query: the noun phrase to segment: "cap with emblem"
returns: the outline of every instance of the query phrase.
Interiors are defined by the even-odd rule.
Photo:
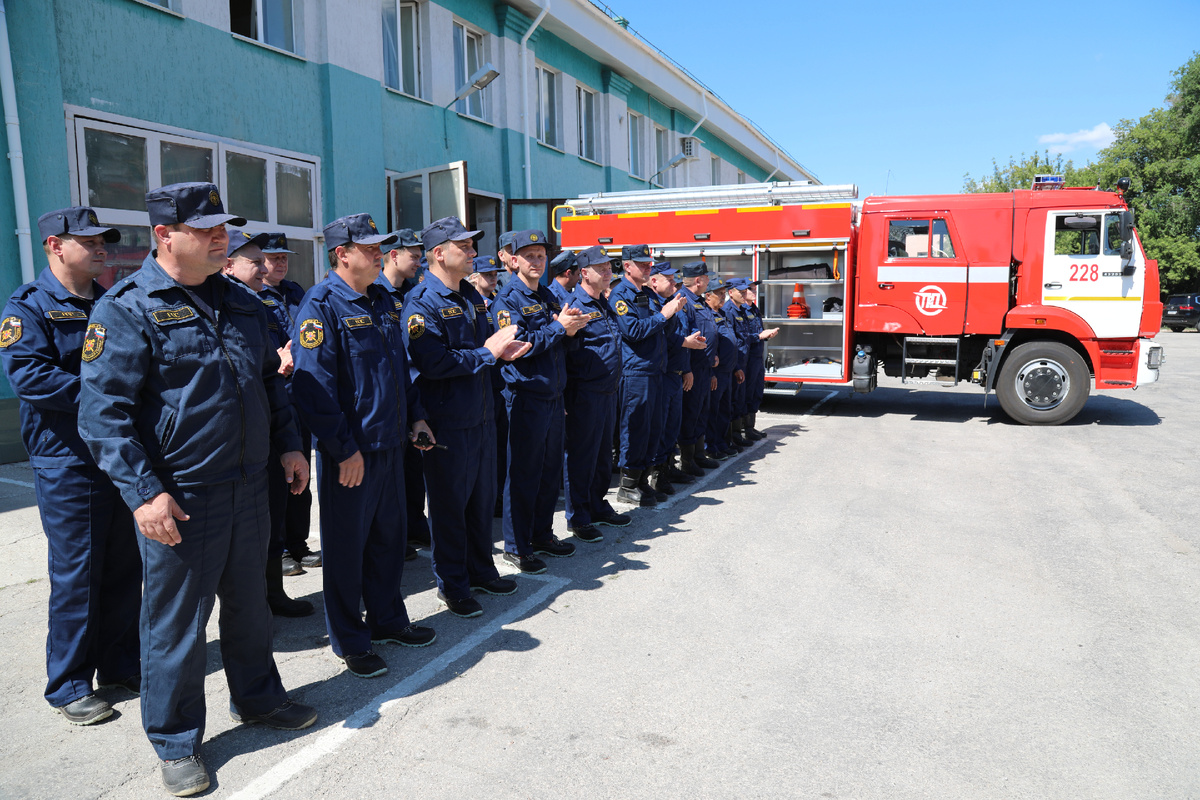
[[[216,185],[205,182],[174,183],[146,193],[146,202],[150,225],[184,224],[197,229],[210,229],[226,223],[239,227],[246,225],[246,219],[226,213]]]
[[[677,270],[672,267],[669,261],[655,262],[651,271],[651,275],[662,275],[670,277],[675,275]]]
[[[681,274],[685,277],[694,277],[708,274],[706,262],[702,261],[693,261],[684,264],[681,269]]]
[[[485,273],[496,272],[499,268],[496,257],[492,256],[481,256],[474,259],[473,267],[473,271],[477,273]]]
[[[728,289],[730,284],[717,276],[709,285],[705,291],[705,294]]]
[[[289,249],[286,235],[283,233],[268,233],[265,245],[261,246],[264,254],[271,254],[284,253],[295,254],[296,252]]]
[[[238,230],[230,230],[227,248],[227,257],[231,257],[241,248],[251,244],[257,245],[261,248],[266,244],[269,238],[269,234],[264,233],[254,234],[244,231]]]
[[[480,235],[483,231],[472,231],[465,228],[459,218],[450,215],[435,221],[422,230],[419,238],[426,252],[448,241],[460,241],[471,240]]]
[[[511,255],[513,238],[516,233],[511,231],[500,234],[498,238],[498,245],[500,249],[508,247]]]
[[[391,243],[382,245],[381,250],[385,253],[397,248],[422,247],[422,243],[412,229],[402,228],[391,233],[396,237],[396,241]]]
[[[611,263],[611,259],[605,251],[603,247],[596,245],[587,248],[575,254],[576,262],[579,266],[598,266],[607,263]]]
[[[117,243],[120,239],[120,233],[116,228],[101,226],[94,210],[88,207],[70,207],[49,212],[39,217],[38,222],[39,231],[43,243],[51,236],[73,235],[78,236],[90,236],[101,235],[106,243]]]
[[[749,278],[739,277],[728,280],[727,283],[728,288],[739,290],[743,290],[749,286]]]
[[[637,245],[626,245],[622,247],[622,261],[652,262],[653,258],[649,246],[645,244]]]
[[[394,234],[380,234],[374,221],[368,212],[341,217],[327,224],[324,228],[324,235],[327,250],[332,250],[339,246],[354,244],[368,245],[393,243],[396,238]]]
[[[518,231],[512,234],[512,252],[515,253],[525,247],[535,245],[544,247],[547,243],[546,235],[540,230],[534,229],[529,229]]]
[[[563,250],[550,262],[549,273],[551,277],[576,269],[582,266],[577,259],[577,255],[574,251],[568,250]]]

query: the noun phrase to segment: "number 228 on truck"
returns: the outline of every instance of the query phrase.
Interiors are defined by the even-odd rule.
[[[1021,424],[1050,425],[1067,422],[1083,408],[1094,382],[1097,389],[1129,389],[1157,381],[1164,350],[1153,340],[1161,323],[1158,262],[1146,259],[1123,195],[1129,180],[1120,180],[1116,191],[1064,187],[1059,176],[1037,176],[1032,190],[985,194],[869,197],[857,202],[857,187],[796,182],[595,194],[568,201],[561,219],[562,246],[577,249],[599,244],[615,253],[621,245],[648,243],[657,257],[681,263],[703,257],[711,274],[761,280],[758,301],[765,325],[782,329],[764,350],[768,392],[794,394],[802,383],[848,383],[861,393],[876,388],[878,370],[905,383],[975,383],[996,394],[1003,411]]]

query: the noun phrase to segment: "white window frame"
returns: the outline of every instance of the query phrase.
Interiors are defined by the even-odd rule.
[[[384,84],[388,88],[405,95],[423,99],[424,95],[421,64],[422,50],[421,12],[420,3],[412,0],[384,0],[393,6],[396,17],[396,28],[395,33],[397,48],[395,68],[399,85],[395,86],[387,83],[387,66],[385,63]],[[412,62],[416,73],[411,77],[415,91],[410,92],[405,89],[406,75],[404,67],[406,47],[413,52]],[[403,36],[402,13],[405,8],[410,8],[413,16],[412,40],[407,42]]]
[[[264,3],[273,0],[251,0],[253,8],[255,36],[250,37],[231,31],[234,36],[252,41],[264,46],[278,51],[303,57],[304,53],[303,40],[303,6],[304,0],[292,0],[291,31],[292,49],[276,44],[272,44],[266,40],[263,22],[264,16]]]
[[[563,77],[561,73],[541,64],[535,64],[535,85],[536,89],[535,106],[535,126],[538,142],[558,150],[563,150],[560,121],[562,102],[561,89]],[[553,110],[546,107],[552,102]]]
[[[651,174],[658,176],[651,182],[654,186],[665,187],[671,185],[671,170],[663,171],[671,157],[670,139],[668,129],[655,123],[652,129],[654,134],[652,147],[653,157],[655,172]],[[663,147],[659,146],[661,140]]]
[[[712,154],[710,162],[710,181],[711,185],[720,185],[721,165],[721,157]]]
[[[600,100],[599,93],[577,83],[576,88],[576,102],[578,138],[578,155],[586,160],[599,163],[601,159],[598,131],[599,127]],[[584,109],[585,103],[590,98],[592,109],[592,122],[589,130],[585,121]],[[589,140],[591,144],[591,152],[589,155],[587,145]]]
[[[433,222],[432,207],[431,174],[444,171],[458,174],[455,178],[459,189],[459,195],[456,199],[456,215],[463,221],[467,214],[468,194],[488,194],[469,189],[467,185],[467,165],[463,160],[402,173],[390,170],[385,170],[388,198],[392,198],[394,181],[420,177],[422,187],[422,224],[417,231]],[[394,203],[393,206],[393,217],[388,220],[389,230],[395,230],[401,225],[394,217]],[[494,196],[503,199],[501,195]]]
[[[645,180],[644,169],[644,129],[642,124],[643,116],[635,112],[627,112],[629,148],[629,174],[633,177]]]
[[[470,51],[473,42],[478,49],[476,60],[477,68],[487,62],[487,34],[463,21],[455,18],[452,27],[452,47],[456,45],[461,34],[463,41],[463,60],[459,63],[457,53],[454,54],[455,62],[455,76],[453,92],[463,85],[472,73],[470,66]],[[455,102],[455,110],[461,115],[487,122],[489,118],[490,106],[490,86],[474,92],[463,99]],[[475,113],[470,109],[478,97],[479,113]],[[458,72],[461,67],[463,78],[459,81]]]

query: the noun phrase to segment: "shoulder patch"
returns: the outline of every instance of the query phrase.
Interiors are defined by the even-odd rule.
[[[81,310],[76,310],[68,311],[55,309],[45,312],[45,317],[53,321],[84,320],[88,319],[87,313]]]
[[[623,300],[619,300],[614,304],[614,309],[618,315],[626,315],[629,310],[628,304]]]
[[[451,306],[438,309],[440,316],[444,319],[449,319],[463,316],[463,311],[461,307],[457,306]]]
[[[151,318],[157,323],[161,325],[166,324],[171,324],[187,320],[196,317],[196,312],[190,306],[184,305],[179,307],[161,308],[151,311]]]
[[[697,302],[693,302],[693,307],[698,310],[702,310],[704,307],[703,303]]]
[[[537,304],[522,307],[521,312],[523,316],[530,316],[541,312],[544,308],[543,304],[537,302]]]
[[[425,332],[425,319],[420,313],[415,313],[410,315],[407,321],[407,330],[411,340],[419,339]]]
[[[497,323],[499,328],[503,328],[509,326],[511,323],[511,319],[510,312],[506,310],[501,310],[497,312],[496,317]]]
[[[487,314],[487,308],[485,304],[480,303],[475,305],[476,311],[481,314]]]
[[[106,336],[106,329],[99,323],[90,323],[86,332],[82,350],[82,359],[86,362],[91,362],[100,356],[103,352]]]
[[[358,315],[360,316],[342,317],[341,320],[344,326],[350,329],[372,327],[374,323],[370,315]]]
[[[322,344],[324,339],[323,326],[322,322],[317,319],[307,319],[302,322],[299,327],[299,337],[301,345],[307,349],[312,349],[317,347]]]
[[[23,331],[23,323],[21,318],[16,316],[11,316],[4,318],[0,324],[0,348],[7,347],[17,342],[21,338]]]

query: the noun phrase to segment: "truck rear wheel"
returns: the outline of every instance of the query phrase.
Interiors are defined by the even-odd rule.
[[[1057,342],[1029,342],[1018,347],[1008,355],[995,385],[997,396],[1002,409],[1014,421],[1029,425],[1058,425],[1071,419],[1083,408],[1090,391],[1090,373],[1083,356],[1071,347]]]

